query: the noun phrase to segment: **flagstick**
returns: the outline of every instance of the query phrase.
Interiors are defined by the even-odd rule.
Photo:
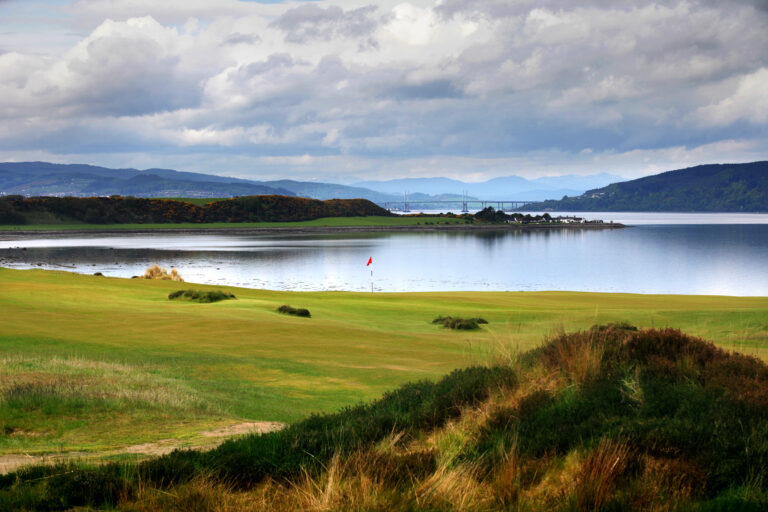
[[[373,280],[373,268],[372,265],[370,271],[371,289],[371,293],[374,293]]]

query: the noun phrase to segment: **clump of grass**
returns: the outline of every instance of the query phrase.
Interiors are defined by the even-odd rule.
[[[89,405],[79,386],[70,383],[48,382],[23,382],[14,384],[3,390],[0,395],[3,403],[0,409],[7,413],[11,411],[23,411],[27,412],[38,411],[46,415],[52,415],[80,410]]]
[[[617,483],[628,468],[631,457],[631,452],[626,444],[606,439],[602,439],[580,466],[575,485],[575,495],[579,510],[601,510],[614,494]]]
[[[147,269],[142,277],[145,279],[168,280],[180,282],[184,281],[179,273],[177,269],[173,268],[169,271],[166,269],[155,264]]]
[[[455,330],[478,330],[481,324],[488,324],[487,320],[480,317],[465,318],[446,316],[439,316],[432,321],[433,324],[441,324],[443,327]]]
[[[283,305],[276,309],[279,313],[308,318],[311,317],[309,310],[302,308],[295,308],[289,305]]]
[[[201,291],[189,289],[187,290],[179,290],[168,295],[168,300],[184,299],[195,302],[204,303],[211,303],[225,300],[236,299],[235,295],[231,293],[220,291]]]

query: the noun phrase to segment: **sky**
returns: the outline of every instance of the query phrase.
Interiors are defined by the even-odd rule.
[[[287,178],[351,183],[360,180],[442,176],[474,182],[513,174],[530,178],[563,174],[609,173],[631,178],[706,163],[768,160],[768,0],[692,1],[594,0],[499,0],[259,2],[231,0],[0,0],[0,161],[43,161],[141,168],[161,167],[255,179]]]

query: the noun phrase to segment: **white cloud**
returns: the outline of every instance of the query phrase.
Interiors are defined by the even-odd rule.
[[[717,126],[728,125],[740,121],[745,121],[756,124],[765,124],[768,120],[768,68],[762,68],[740,78],[736,87],[728,96],[715,103],[701,107],[696,112],[693,117],[706,125]]]
[[[36,50],[27,34],[21,39],[22,28],[9,24],[9,44],[0,55],[0,113],[7,122],[0,130],[0,152],[84,155],[131,160],[154,158],[171,167],[235,168],[243,161],[258,172],[276,171],[340,173],[389,168],[393,173],[466,172],[492,174],[512,172],[511,165],[533,172],[533,165],[553,171],[546,158],[568,168],[567,158],[600,172],[646,154],[674,164],[676,152],[718,160],[768,152],[768,100],[764,92],[768,74],[768,16],[759,4],[743,0],[727,5],[708,0],[606,1],[400,0],[326,0],[315,3],[260,4],[255,2],[190,0],[79,0],[66,9],[67,17],[47,18]],[[718,144],[753,138],[757,146]],[[15,3],[0,4],[1,12]],[[711,148],[698,152],[685,148]]]

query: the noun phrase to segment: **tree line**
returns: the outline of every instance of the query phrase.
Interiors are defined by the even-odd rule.
[[[178,200],[141,198],[116,196],[83,198],[75,197],[38,197],[8,196],[0,197],[0,225],[20,225],[36,223],[34,219],[47,218],[59,222],[80,222],[91,224],[203,223],[218,222],[266,222],[303,221],[327,217],[390,216],[390,212],[365,199],[338,199],[322,201],[313,199],[276,195],[247,196],[212,202],[202,206]]]

